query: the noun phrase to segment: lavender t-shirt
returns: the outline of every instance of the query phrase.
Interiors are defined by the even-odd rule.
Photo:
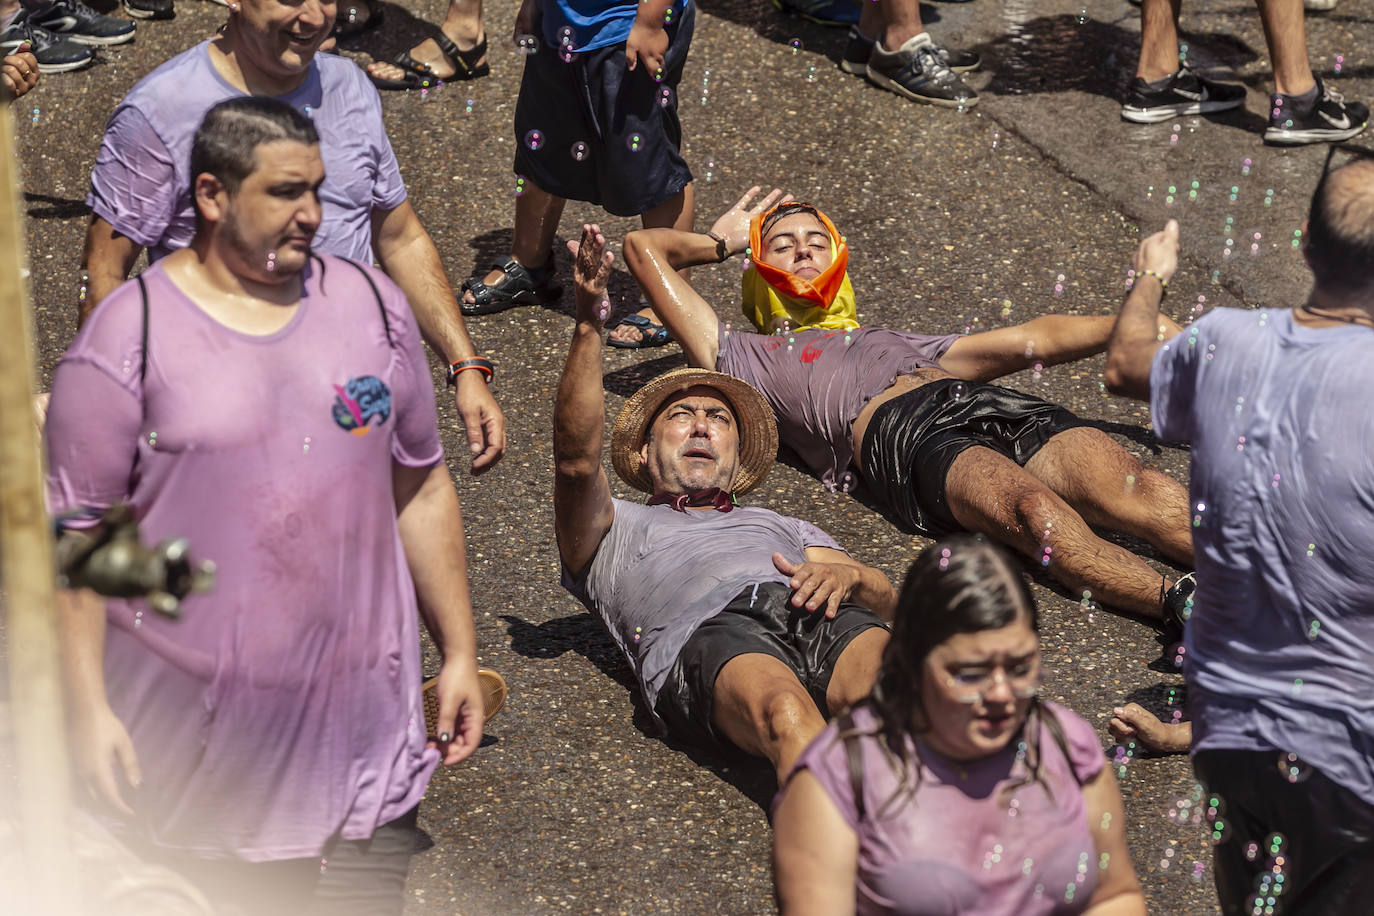
[[[182,620],[167,620],[136,600],[108,600],[105,670],[111,705],[131,735],[144,774],[133,826],[154,842],[206,856],[265,860],[319,855],[330,837],[363,838],[418,803],[438,754],[425,748],[416,599],[398,535],[392,485],[392,462],[423,469],[442,460],[429,367],[410,308],[397,287],[375,270],[395,345],[389,345],[377,301],[356,266],[325,256],[326,271],[308,273],[303,299],[286,328],[268,336],[244,335],[217,323],[183,294],[157,264],[145,272],[150,304],[147,381],[139,382],[142,316],[136,283],[121,285],[85,325],[57,367],[47,425],[49,501],[53,512],[131,502],[146,542],[186,535],[196,557],[215,560],[219,578],[213,591],[186,599]]]
[[[806,547],[841,548],[824,532],[812,524],[762,508],[740,506],[727,513],[693,510],[679,512],[666,505],[646,506],[615,499],[613,521],[588,569],[578,578],[564,571],[563,586],[599,616],[635,671],[648,706],[652,710],[669,670],[697,626],[716,614],[745,589],[761,583],[789,581],[771,562],[776,551],[794,563],[804,562]]]
[[[168,60],[135,85],[110,117],[92,176],[87,205],[116,230],[149,250],[152,260],[190,244],[196,227],[191,193],[190,154],[195,132],[208,109],[217,103],[245,95],[221,76],[210,61],[209,42],[203,42]],[[310,116],[319,134],[326,177],[320,192],[322,223],[313,240],[314,250],[372,264],[372,211],[394,209],[406,200],[406,191],[384,127],[378,93],[353,61],[330,54],[317,54],[301,87],[278,98]]]
[[[1368,403],[1374,387],[1374,330],[1356,325],[1310,329],[1294,323],[1291,311],[1216,309],[1160,348],[1151,370],[1152,419],[1160,438],[1191,443],[1190,497],[1198,585],[1184,646],[1196,751],[1219,748],[1262,751],[1291,752],[1361,798],[1374,797],[1374,562],[1374,414]]]
[[[892,799],[899,778],[876,736],[862,735],[864,817],[859,820],[843,741],[838,739],[838,723],[834,721],[809,745],[792,771],[809,770],[859,838],[856,907],[858,915],[951,916],[957,914],[1061,914],[1083,912],[1096,888],[1099,863],[1080,786],[1095,777],[1104,765],[1102,748],[1091,726],[1076,714],[1054,704],[1044,703],[1065,734],[1067,758],[1042,722],[1038,739],[1043,761],[1040,781],[1009,788],[1024,780],[1028,771],[1016,740],[1000,753],[970,764],[954,765],[916,744],[921,776],[916,792]],[[862,706],[853,714],[856,728],[877,728],[872,710]]]
[[[829,490],[852,490],[856,483],[850,468],[853,457],[851,426],[868,402],[893,384],[897,377],[920,368],[939,367],[939,360],[958,337],[953,335],[928,336],[878,328],[862,328],[846,332],[816,329],[771,336],[733,330],[721,323],[716,369],[749,382],[764,394],[776,416],[780,441],[794,451]]]

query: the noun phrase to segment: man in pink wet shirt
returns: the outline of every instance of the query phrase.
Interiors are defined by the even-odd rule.
[[[96,803],[116,814],[126,840],[189,876],[225,912],[401,912],[416,807],[435,763],[457,764],[476,748],[483,724],[459,503],[442,457],[429,370],[413,315],[399,289],[374,269],[311,252],[324,168],[313,123],[281,101],[242,97],[211,108],[190,152],[198,229],[192,242],[113,292],[82,330],[57,368],[48,425],[49,497],[55,514],[130,503],[149,541],[182,534],[219,568],[214,591],[186,602],[184,619],[167,621],[136,600],[100,601],[87,593],[65,593],[61,611],[77,773]],[[442,653],[437,740],[427,740],[422,711],[417,609]]]

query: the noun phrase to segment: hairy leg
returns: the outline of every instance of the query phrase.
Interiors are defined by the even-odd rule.
[[[530,269],[541,268],[549,262],[553,243],[566,200],[548,193],[529,183],[526,190],[516,201],[514,235],[511,254],[518,263]],[[483,279],[484,284],[493,285],[499,282],[504,275],[501,270],[492,270]],[[471,302],[475,299],[470,290],[463,293],[464,301]]]
[[[690,182],[681,192],[657,207],[640,215],[642,226],[647,229],[666,228],[690,232],[694,228],[695,205],[694,185]],[[620,324],[609,332],[609,338],[631,342],[638,340],[644,336],[640,330],[630,325]],[[646,305],[636,313],[658,325],[659,320],[650,306]],[[677,272],[685,280],[690,280],[690,269],[682,269]]]
[[[781,784],[806,746],[825,726],[825,720],[793,670],[777,658],[760,653],[749,653],[734,657],[720,670],[714,685],[712,722],[717,731],[745,751],[769,759]]]
[[[945,485],[947,502],[956,521],[967,530],[982,532],[1035,560],[1050,559],[1046,572],[1075,592],[1090,591],[1096,601],[1149,619],[1161,619],[1160,591],[1162,577],[1137,556],[1096,536],[1082,517],[1048,486],[1009,459],[984,447],[973,447],[959,454],[947,474]]]
[[[1106,433],[1092,427],[1079,427],[1056,434],[1026,463],[1025,470],[1046,484],[1073,507],[1091,525],[1120,531],[1147,541],[1177,563],[1192,567],[1193,557],[1187,492],[1183,485],[1158,471],[1144,469],[1139,462]]]
[[[1264,29],[1273,67],[1276,91],[1288,95],[1300,95],[1311,89],[1314,83],[1308,55],[1305,27],[1305,15],[1302,0],[1256,0]]]
[[[826,700],[830,714],[834,715],[865,698],[871,693],[881,662],[883,652],[890,638],[889,632],[881,627],[874,627],[863,632],[850,641],[837,660],[827,690]]]
[[[1175,72],[1179,68],[1178,30],[1177,26],[1182,0],[1141,0],[1141,48],[1136,75],[1147,81],[1158,80]]]

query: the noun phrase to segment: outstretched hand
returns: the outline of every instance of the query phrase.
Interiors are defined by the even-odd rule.
[[[1179,246],[1179,223],[1171,219],[1166,224],[1164,229],[1142,240],[1134,258],[1133,266],[1138,274],[1149,271],[1159,276],[1161,280],[1167,282],[1172,278],[1177,268],[1177,257]]]
[[[599,329],[604,326],[611,307],[606,297],[606,291],[614,255],[607,247],[605,238],[597,224],[584,224],[580,240],[571,240],[566,244],[574,259],[574,282],[577,319],[591,322]]]
[[[776,569],[783,574],[789,576],[789,586],[793,591],[791,605],[813,612],[824,606],[826,618],[833,618],[841,604],[860,581],[857,567],[845,564],[810,561],[794,564],[780,553],[774,553],[772,559]]]
[[[750,223],[754,217],[765,212],[776,204],[790,202],[794,199],[791,194],[784,195],[780,189],[775,188],[765,196],[751,206],[750,201],[761,192],[761,186],[753,186],[728,210],[713,223],[711,231],[725,239],[730,252],[735,253],[745,250],[749,244],[749,235]]]
[[[1151,750],[1164,753],[1184,753],[1190,749],[1192,737],[1191,723],[1186,722],[1166,723],[1136,703],[1113,709],[1113,716],[1109,723],[1109,730],[1120,743],[1134,738]]]

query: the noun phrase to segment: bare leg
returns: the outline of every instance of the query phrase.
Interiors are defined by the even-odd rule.
[[[860,20],[858,26],[860,32],[866,39],[875,40],[880,37],[885,27],[885,22],[882,3],[869,1],[862,3]]]
[[[881,627],[873,627],[857,636],[847,645],[836,662],[827,691],[826,701],[830,714],[834,715],[865,698],[871,693],[881,662],[883,652],[890,638],[889,632]]]
[[[1179,67],[1178,32],[1177,27],[1182,0],[1141,0],[1141,49],[1136,75],[1148,82],[1161,79],[1177,71]]]
[[[512,257],[523,266],[532,269],[540,268],[549,263],[552,246],[566,201],[528,183],[525,191],[516,201],[516,207]],[[483,279],[484,284],[491,285],[498,283],[504,275],[501,270],[492,270]],[[469,302],[475,301],[471,291],[464,291],[463,300]]]
[[[881,37],[881,46],[888,51],[897,51],[906,41],[925,30],[920,16],[918,0],[878,0],[877,5],[881,7],[883,26]],[[864,0],[866,6],[870,5],[868,0]]]
[[[1027,463],[1024,469],[1062,497],[1091,525],[1121,531],[1149,542],[1175,562],[1191,567],[1193,558],[1187,491],[1178,481],[1156,471],[1147,470],[1107,434],[1095,428],[1079,427],[1056,434]]]
[[[641,215],[641,223],[644,228],[670,228],[680,231],[692,231],[694,224],[694,208],[695,202],[694,185],[690,182],[684,189],[668,201]],[[644,336],[640,330],[630,325],[621,324],[611,330],[608,336],[612,339],[636,342]],[[658,321],[651,307],[647,305],[636,313],[658,325]],[[690,280],[690,270],[682,269],[677,272],[685,280]]]
[[[1134,738],[1149,749],[1166,753],[1184,753],[1190,750],[1192,738],[1191,722],[1166,723],[1136,703],[1129,703],[1124,707],[1113,708],[1113,717],[1109,723],[1109,731],[1120,741]]]
[[[825,727],[825,720],[794,672],[777,658],[759,653],[749,653],[732,658],[721,670],[714,685],[713,725],[719,732],[744,751],[767,758],[773,765],[780,785],[805,747]]]
[[[1096,536],[1082,517],[1048,486],[1009,459],[984,447],[973,447],[959,454],[946,476],[945,491],[951,513],[964,529],[986,533],[1026,556],[1040,561],[1049,550],[1050,563],[1045,571],[1077,593],[1088,589],[1099,602],[1150,619],[1161,619],[1160,590],[1162,577],[1137,556]]]
[[[462,52],[474,48],[484,37],[482,22],[482,0],[451,0],[440,29]],[[448,79],[456,73],[455,63],[445,58],[436,41],[427,38],[409,51],[416,61],[428,65],[440,79]],[[399,79],[403,72],[389,62],[375,61],[366,66],[368,72],[385,79]],[[484,55],[473,63],[479,65],[487,59]]]
[[[1286,95],[1301,95],[1315,86],[1309,62],[1305,29],[1305,17],[1302,0],[1256,0],[1259,10],[1273,66],[1276,91]]]

